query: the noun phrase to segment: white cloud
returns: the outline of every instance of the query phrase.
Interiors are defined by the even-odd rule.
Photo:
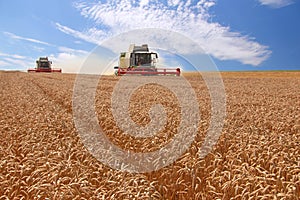
[[[294,1],[292,0],[259,0],[259,1],[262,5],[269,6],[273,8],[279,8],[287,6],[294,3]]]
[[[5,61],[1,60],[0,61],[0,67],[5,67],[9,65],[9,63]]]
[[[141,8],[142,7],[148,5],[149,1],[150,0],[141,0],[140,3]]]
[[[72,54],[86,54],[90,53],[87,51],[75,49],[70,48],[66,47],[59,47],[58,49],[60,50],[58,51],[65,52]]]
[[[136,44],[143,44],[147,41],[146,43],[152,48],[163,49],[174,53],[186,55],[192,53],[190,52],[203,54],[205,53],[200,47],[195,45],[195,43],[191,39],[180,34],[179,33],[163,29],[148,28],[144,29],[137,29],[120,34],[113,37],[102,42],[102,46],[106,47],[111,50],[118,54],[119,52],[127,50],[129,46],[129,43]]]
[[[180,2],[180,0],[168,0],[167,2],[169,6],[178,6]]]
[[[30,38],[28,38],[16,35],[12,33],[8,32],[3,32],[5,35],[13,39],[20,40],[28,41],[34,43],[41,44],[45,45],[52,46],[52,45],[46,42],[45,42],[38,40]]]
[[[63,72],[66,73],[75,73],[79,72],[79,71],[87,56],[89,52],[82,50],[74,49],[66,47],[58,47],[58,49],[59,53],[50,55],[49,58],[53,63],[52,67],[55,68],[62,68]]]
[[[21,55],[13,54],[9,54],[0,52],[0,56],[6,57],[10,57],[16,59],[26,59],[26,57]]]
[[[61,68],[64,74],[65,73],[74,73],[95,74],[103,74],[103,73],[111,75],[113,74],[113,70],[112,66],[106,67],[108,68],[103,68],[104,64],[107,61],[105,59],[101,59],[98,54],[92,54],[94,53],[86,54],[82,54],[78,53],[74,54],[70,53],[62,52],[56,55],[51,55],[50,54],[49,59],[53,61],[53,63],[52,67],[55,68]]]
[[[72,35],[77,38],[83,39],[84,40],[95,44],[99,44],[100,46],[102,39],[103,41],[106,37],[106,34],[101,30],[99,30],[95,28],[90,29],[86,32],[85,33],[78,31],[77,31],[66,26],[64,26],[59,23],[55,23],[56,27],[61,31],[67,34]]]
[[[45,50],[45,48],[40,46],[32,46],[32,50],[36,51],[40,53],[44,52]]]
[[[76,44],[82,44],[82,41],[77,40],[73,42]]]
[[[208,11],[209,8],[215,5],[215,0],[190,0],[183,2],[176,0],[168,0],[165,4],[157,0],[143,0],[139,1],[127,0],[118,0],[114,1],[110,1],[94,3],[80,1],[74,4],[76,8],[80,11],[82,16],[90,20],[94,20],[99,28],[93,28],[83,31],[78,31],[66,26],[56,23],[56,27],[63,32],[73,36],[95,44],[101,44],[106,40],[121,33],[137,29],[148,28],[154,28],[174,31],[183,34],[199,44],[208,54],[222,60],[236,60],[245,64],[258,65],[269,57],[271,53],[267,46],[257,43],[255,39],[230,30],[230,27],[223,26],[218,23],[210,22],[211,17]],[[156,35],[147,35],[152,38]],[[175,42],[180,44],[180,41]]]
[[[7,58],[3,58],[3,59],[12,65],[18,66],[22,66],[25,67],[28,63],[28,61],[17,59],[6,57]]]
[[[49,56],[49,60],[50,58],[53,62],[52,68],[61,68],[64,73],[77,73],[79,70],[84,60],[84,58],[78,55],[71,54],[67,53],[60,53],[58,54]]]
[[[33,65],[31,64],[34,63],[32,58],[24,56],[14,54],[10,54],[2,53],[0,51],[0,59],[1,57],[0,65],[1,69],[9,69],[18,68],[24,70],[25,70],[29,67]]]

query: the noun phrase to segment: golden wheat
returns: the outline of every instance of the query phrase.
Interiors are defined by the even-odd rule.
[[[82,143],[74,125],[72,111],[72,99],[75,75],[69,74],[30,74],[18,72],[10,73],[0,72],[0,158],[0,199],[130,199],[299,199],[300,193],[300,97],[300,72],[268,72],[222,73],[227,96],[226,117],[221,136],[212,151],[203,159],[197,157],[210,124],[211,107],[209,91],[199,74],[184,74],[198,97],[201,119],[195,139],[188,150],[174,163],[156,171],[140,174],[134,174],[113,169],[101,163],[90,154]],[[129,110],[134,122],[143,126],[150,122],[148,111],[154,103],[161,103],[166,110],[167,118],[165,129],[161,131],[153,138],[135,138],[123,133],[114,120],[111,110],[111,97],[115,84],[119,81],[119,77],[101,77],[96,95],[95,106],[99,123],[110,140],[121,148],[138,152],[148,152],[157,150],[168,143],[176,133],[181,117],[179,103],[175,96],[165,88],[152,84],[141,87],[132,95]],[[160,162],[158,158],[154,163],[157,167]]]

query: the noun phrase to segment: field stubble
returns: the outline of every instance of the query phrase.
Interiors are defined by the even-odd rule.
[[[210,98],[205,83],[195,75],[186,75],[198,98],[201,120],[195,140],[187,151],[172,165],[153,172],[138,174],[117,171],[99,162],[86,150],[77,133],[72,116],[72,97],[75,75],[67,74],[31,74],[16,72],[0,72],[0,137],[0,199],[13,198],[36,199],[48,197],[54,199],[218,199],[299,199],[300,193],[300,97],[300,72],[271,72],[222,73],[227,99],[226,110],[226,118],[221,136],[214,148],[204,159],[198,159],[197,154],[203,141],[210,122]],[[100,80],[96,96],[95,103],[99,123],[110,140],[121,148],[138,152],[154,151],[165,145],[174,135],[181,119],[178,101],[166,88],[152,84],[141,87],[132,94],[129,111],[136,124],[145,125],[150,122],[148,111],[153,103],[160,103],[165,107],[167,114],[167,122],[164,130],[158,133],[155,137],[138,139],[122,133],[116,124],[112,115],[110,101],[112,91],[119,78],[106,75]]]

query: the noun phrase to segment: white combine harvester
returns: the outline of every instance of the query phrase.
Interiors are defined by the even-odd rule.
[[[36,60],[36,68],[32,69],[29,69],[26,71],[31,72],[43,72],[48,73],[57,72],[61,73],[63,71],[60,69],[55,69],[51,67],[52,63],[52,61],[50,61],[49,62],[48,57],[40,57],[39,60]]]
[[[143,44],[142,46],[135,46],[134,44],[130,44],[128,52],[123,52],[120,54],[119,61],[119,66],[114,67],[115,73],[115,75],[119,76],[122,75],[173,75],[180,76],[180,68],[158,68],[156,67],[156,63],[158,59],[158,54],[154,52],[150,52],[147,44]]]

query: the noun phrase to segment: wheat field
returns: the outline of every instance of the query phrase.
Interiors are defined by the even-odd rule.
[[[72,108],[72,97],[76,74],[41,74],[1,71],[0,79],[0,199],[144,199],[167,199],[171,200],[188,199],[285,199],[298,200],[300,195],[300,72],[221,72],[226,92],[226,117],[220,137],[213,149],[205,158],[199,159],[198,153],[210,123],[211,108],[209,92],[203,80],[197,75],[188,73],[184,75],[195,91],[201,116],[195,139],[189,148],[180,158],[170,165],[153,172],[141,173],[122,172],[105,165],[92,156],[82,143],[74,124]],[[95,108],[99,124],[112,142],[124,149],[139,152],[153,151],[167,144],[174,135],[181,119],[178,102],[173,94],[165,88],[157,85],[146,85],[133,92],[129,106],[130,116],[135,123],[145,125],[150,122],[148,111],[153,103],[161,103],[167,111],[167,121],[165,127],[155,138],[136,139],[123,133],[114,120],[111,110],[111,94],[120,77],[103,76],[99,82],[95,100]]]

